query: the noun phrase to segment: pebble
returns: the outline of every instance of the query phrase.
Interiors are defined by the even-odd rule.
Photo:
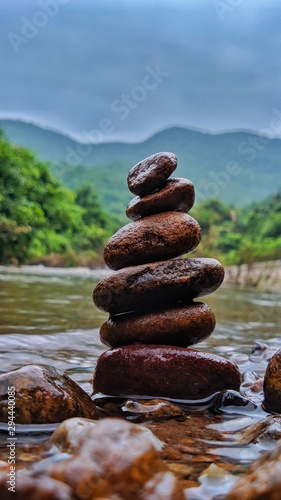
[[[249,470],[244,477],[240,478],[231,490],[226,496],[226,500],[257,500],[259,499],[276,500],[281,498],[281,476],[280,472],[281,452],[281,444],[276,442],[276,447],[271,451],[263,453],[263,455],[251,464]]]
[[[166,478],[167,468],[160,455],[162,445],[148,429],[117,418],[104,418],[91,428],[86,426],[79,436],[79,446],[76,453],[69,459],[45,467],[45,472],[50,477],[67,484],[75,494],[75,498],[81,499],[108,498],[122,498],[130,500],[134,498],[158,498],[155,493],[165,486],[167,481],[169,485],[168,491],[170,500],[185,499],[179,488],[176,477],[172,474]],[[156,496],[148,497],[149,491]]]
[[[14,387],[15,401],[15,422],[18,424],[30,424],[53,423],[61,422],[67,418],[72,417],[80,416],[88,418],[96,418],[96,412],[95,407],[91,399],[85,391],[77,384],[60,370],[54,368],[46,365],[34,365],[30,364],[0,375],[0,421],[8,423],[8,402],[9,394],[8,387]]]
[[[136,195],[143,196],[151,193],[162,187],[170,176],[177,166],[177,157],[173,153],[167,152],[161,152],[150,156],[139,162],[129,171],[127,179],[129,190]]]
[[[95,393],[103,393],[107,395],[161,397],[166,397],[179,400],[196,400],[206,398],[214,393],[227,389],[239,390],[241,379],[241,375],[236,365],[219,356],[185,348],[170,346],[146,345],[127,345],[116,349],[108,350],[99,357],[93,379],[93,388]]]
[[[267,366],[265,373],[263,386],[264,392],[264,399],[263,404],[267,412],[272,412],[281,413],[281,349],[279,349],[272,357]]]
[[[134,220],[154,214],[170,211],[188,212],[193,206],[195,199],[194,186],[191,181],[183,178],[173,178],[168,180],[167,180],[163,188],[156,192],[143,197],[138,196],[132,199],[129,203],[126,212],[127,218]]]
[[[157,311],[126,314],[111,316],[102,326],[100,330],[100,337],[102,342],[109,347],[117,347],[123,345],[136,343],[149,344],[164,344],[183,347],[195,344],[205,339],[211,334],[215,327],[216,322],[215,317],[209,306],[204,303],[198,302]]]
[[[201,236],[201,230],[197,221],[187,214],[179,212],[165,212],[160,214],[152,215],[128,224],[123,227],[112,236],[108,241],[104,249],[104,260],[108,267],[112,269],[117,270],[122,268],[176,257],[192,250],[198,246]]]
[[[172,307],[180,301],[188,302],[194,298],[210,294],[220,286],[224,277],[224,269],[220,262],[214,259],[204,258],[177,259],[135,266],[120,270],[100,281],[93,292],[93,300],[97,307],[112,314],[144,309],[164,308],[166,304]]]

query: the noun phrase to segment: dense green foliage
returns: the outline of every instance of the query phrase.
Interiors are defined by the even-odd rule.
[[[126,203],[132,197],[127,189],[125,201],[121,185],[125,185],[124,176],[112,165],[104,179],[106,196],[111,199],[111,212],[116,215],[108,215],[100,205],[99,197],[92,187],[95,183],[95,169],[91,170],[91,182],[85,182],[89,171],[81,167],[68,173],[75,191],[71,191],[54,178],[50,170],[50,165],[39,160],[31,151],[11,145],[0,134],[0,264],[35,262],[53,253],[65,256],[63,263],[67,265],[88,264],[100,252],[105,242],[111,234],[128,221],[125,216]],[[194,207],[190,213],[200,222],[202,230],[202,240],[200,245],[191,255],[219,258],[224,264],[236,264],[281,258],[281,191],[264,201],[239,209],[215,199],[206,199]]]
[[[209,199],[196,206],[190,213],[200,222],[202,230],[202,240],[200,246],[196,249],[194,253],[199,256],[215,257],[221,260],[225,264],[232,264],[251,263],[257,261],[275,260],[281,257],[281,191],[275,195],[266,199],[263,203],[254,204],[246,208],[238,210],[231,206],[228,206],[215,199]]]
[[[105,213],[100,205],[96,194],[90,186],[80,187],[76,193],[69,190],[59,183],[51,174],[49,165],[38,160],[33,153],[26,149],[13,146],[6,141],[1,134],[0,139],[0,263],[21,263],[31,261],[52,253],[73,255],[77,252],[89,251],[94,257],[96,251],[100,249],[108,237],[116,228],[116,222]]]

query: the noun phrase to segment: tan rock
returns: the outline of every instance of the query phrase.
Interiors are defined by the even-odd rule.
[[[264,399],[263,404],[266,410],[272,412],[281,413],[281,349],[279,349],[272,357],[268,364],[265,374],[263,387],[264,391]]]
[[[70,417],[80,416],[88,418],[96,418],[96,412],[95,407],[91,399],[83,389],[60,370],[54,368],[46,365],[34,365],[30,364],[0,375],[0,421],[8,423],[8,401],[11,406],[11,401],[15,401],[15,424],[28,424],[55,423],[60,422]]]

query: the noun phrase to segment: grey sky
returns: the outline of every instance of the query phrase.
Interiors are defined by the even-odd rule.
[[[250,129],[259,131],[269,127],[274,108],[281,111],[281,28],[281,0],[57,0],[0,0],[0,29],[1,35],[0,58],[1,66],[0,97],[0,117],[21,117],[83,138],[92,131],[102,130],[103,140],[140,140],[161,129],[174,125],[181,125],[215,131],[226,129]],[[281,120],[280,127],[274,129],[274,135],[281,136]]]

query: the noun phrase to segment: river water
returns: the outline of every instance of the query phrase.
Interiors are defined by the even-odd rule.
[[[107,318],[107,314],[100,311],[94,306],[92,299],[92,291],[98,281],[108,273],[103,269],[91,270],[83,268],[70,269],[46,268],[39,266],[24,266],[20,268],[6,268],[0,266],[0,309],[1,313],[0,332],[0,372],[4,372],[26,363],[47,363],[64,370],[81,384],[86,383],[92,374],[97,358],[105,348],[100,342],[98,329]],[[229,357],[237,353],[250,354],[253,346],[257,341],[274,342],[281,337],[280,317],[281,307],[281,293],[265,293],[254,291],[245,291],[222,287],[213,294],[202,299],[210,305],[217,318],[216,329],[210,338],[195,347]]]
[[[98,356],[106,349],[99,340],[99,328],[108,316],[96,308],[92,301],[92,291],[98,281],[108,273],[105,269],[90,270],[82,268],[76,269],[65,269],[23,266],[22,268],[11,268],[0,267],[0,308],[1,312],[0,335],[0,373],[6,372],[27,363],[42,363],[62,369],[89,393],[91,392],[91,379]],[[217,323],[214,333],[195,348],[221,355],[236,362],[242,373],[248,375],[254,372],[253,380],[263,375],[270,355],[281,346],[281,328],[280,324],[281,300],[281,291],[274,293],[234,289],[222,286],[218,291],[202,299],[211,307],[217,318]],[[233,419],[228,411],[226,418],[221,420],[217,429],[222,431],[227,430],[228,442],[231,431],[234,440],[236,431],[266,416],[259,405],[256,411],[249,416],[246,411],[234,412]],[[219,452],[214,443],[215,453],[241,462],[241,452],[246,462],[256,458],[260,450],[254,450],[251,445],[242,450],[238,447],[221,447]],[[266,347],[264,351],[260,349],[255,352],[266,353],[256,357],[251,354],[255,345]],[[247,388],[247,375],[244,383]]]

